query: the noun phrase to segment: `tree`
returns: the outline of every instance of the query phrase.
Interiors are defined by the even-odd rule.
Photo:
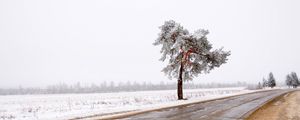
[[[264,77],[263,80],[263,85],[261,86],[265,87],[268,87],[268,82]]]
[[[162,45],[161,52],[163,56],[159,59],[164,62],[168,57],[168,64],[162,71],[171,79],[173,78],[178,79],[177,84],[177,94],[179,100],[183,99],[182,85],[183,81],[191,80],[195,77],[202,73],[210,73],[208,72],[216,67],[219,67],[227,61],[227,57],[230,55],[230,51],[223,51],[222,48],[212,51],[212,44],[209,43],[206,36],[209,32],[206,30],[200,29],[195,32],[191,34],[179,24],[172,20],[164,22],[164,25],[160,26],[160,30],[159,36],[153,44],[153,45],[157,46],[158,45]]]
[[[291,85],[292,87],[292,78],[289,73],[286,77],[286,85],[290,88]]]
[[[298,87],[300,83],[296,73],[295,72],[291,72],[290,76],[291,78],[291,85],[293,88],[297,88],[297,85]]]
[[[269,73],[268,83],[268,87],[271,87],[272,88],[276,86],[276,82],[274,76],[272,72]]]

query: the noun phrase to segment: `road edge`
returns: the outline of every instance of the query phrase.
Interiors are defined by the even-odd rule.
[[[251,115],[263,107],[271,103],[277,99],[286,95],[287,94],[289,94],[300,90],[290,90],[292,91],[288,91],[278,96],[276,96],[272,98],[260,105],[253,109],[249,111],[240,118],[246,120],[251,116]]]

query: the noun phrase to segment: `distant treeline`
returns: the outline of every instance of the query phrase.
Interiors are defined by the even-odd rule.
[[[104,81],[98,85],[96,84],[86,85],[82,85],[79,82],[75,84],[71,85],[65,84],[67,83],[62,83],[54,85],[49,86],[45,88],[23,88],[23,87],[8,89],[0,89],[0,95],[11,95],[32,94],[54,94],[75,93],[100,93],[110,92],[131,91],[137,91],[158,90],[169,90],[176,89],[177,85],[176,83],[167,83],[161,82],[158,84],[154,84],[147,82],[140,83],[136,82],[130,82],[130,81],[123,83],[125,82],[118,82],[120,83],[116,84],[113,82],[106,82]],[[190,83],[188,82],[184,84],[184,88],[187,89],[208,88],[215,88],[234,87],[245,87],[248,85],[246,82],[228,83],[212,83],[200,84]]]

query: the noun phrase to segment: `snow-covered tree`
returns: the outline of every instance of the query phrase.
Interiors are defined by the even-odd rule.
[[[300,83],[296,73],[295,72],[291,72],[290,76],[292,80],[291,82],[291,86],[293,86],[293,88],[297,88],[298,85],[299,87]]]
[[[271,87],[272,88],[276,86],[276,82],[274,76],[272,72],[269,73],[268,83],[268,87]]]
[[[189,33],[189,31],[185,29],[179,24],[172,20],[164,22],[164,25],[160,26],[160,30],[159,36],[153,44],[154,45],[162,45],[161,52],[163,56],[159,59],[162,61],[168,60],[168,65],[162,70],[170,79],[174,78],[178,79],[177,89],[178,99],[183,99],[182,85],[183,81],[191,80],[198,75],[202,73],[209,73],[209,71],[227,62],[227,58],[231,53],[228,51],[223,51],[222,49],[212,50],[212,46],[207,39],[208,30],[199,29],[193,33]]]
[[[290,88],[291,85],[292,87],[292,78],[289,73],[286,77],[286,81],[285,81],[287,86]]]
[[[263,80],[263,85],[261,86],[265,87],[268,87],[268,82],[264,77]]]

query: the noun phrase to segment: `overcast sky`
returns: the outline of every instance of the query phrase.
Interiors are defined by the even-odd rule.
[[[63,82],[72,84],[78,82],[89,84],[94,83],[98,84],[103,81],[114,81],[119,82],[136,81],[140,82],[147,81],[155,83],[162,81],[171,81],[160,71],[165,65],[158,60],[160,56],[160,47],[151,45],[159,34],[158,26],[162,25],[164,21],[172,19],[178,22],[187,29],[192,32],[197,29],[201,28],[209,30],[208,40],[212,43],[214,48],[218,48],[224,46],[225,50],[230,50],[232,54],[229,58],[228,63],[214,70],[210,74],[202,75],[194,79],[195,82],[205,83],[209,82],[224,83],[242,81],[256,83],[272,71],[277,81],[284,81],[286,74],[292,71],[300,72],[300,4],[299,0],[198,0],[193,1],[185,0],[180,1],[172,0],[80,0],[50,0],[46,1],[38,0],[0,0],[0,88],[6,88],[22,86],[27,87],[42,87]]]

